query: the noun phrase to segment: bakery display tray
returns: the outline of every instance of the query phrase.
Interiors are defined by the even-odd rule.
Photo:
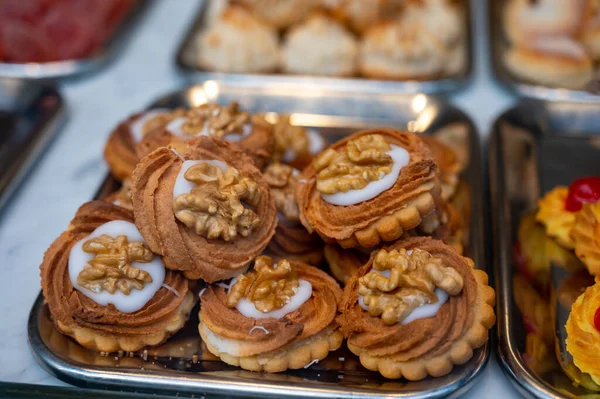
[[[146,10],[150,7],[154,0],[136,0],[130,11],[125,15],[118,25],[108,37],[103,44],[99,46],[97,50],[86,58],[39,63],[6,63],[0,62],[0,77],[35,80],[53,80],[85,74],[101,67],[116,57],[119,50],[125,43],[128,36],[141,19]]]
[[[63,121],[65,116],[65,107],[61,96],[55,89],[33,83],[0,79],[0,209],[7,204],[10,197],[31,168],[36,160],[54,136]]]
[[[295,397],[328,398],[359,398],[374,397],[401,398],[430,398],[455,397],[467,391],[482,373],[490,354],[489,344],[476,350],[472,359],[462,366],[458,366],[447,376],[414,382],[403,380],[387,380],[378,374],[362,368],[357,358],[345,348],[331,353],[329,357],[304,369],[275,374],[248,372],[225,364],[209,353],[203,345],[198,332],[197,306],[184,329],[160,346],[136,353],[119,353],[106,356],[85,349],[55,329],[41,293],[33,305],[28,322],[28,336],[31,351],[37,362],[51,374],[69,383],[80,386],[144,392],[176,394],[180,396],[210,394],[279,398]],[[468,231],[464,234],[470,244],[466,245],[466,255],[472,257],[480,268],[486,269],[485,254],[484,210],[479,142],[474,126],[464,113],[445,102],[422,94],[414,96],[346,96],[341,93],[321,93],[317,96],[306,92],[291,94],[285,90],[255,90],[230,86],[214,81],[209,82],[170,94],[156,101],[151,107],[187,107],[209,102],[227,103],[237,101],[246,109],[255,112],[265,112],[267,119],[277,113],[290,113],[293,124],[316,128],[329,140],[334,140],[355,131],[372,127],[394,127],[424,134],[434,134],[452,145],[465,162],[457,194]],[[118,187],[118,182],[108,177],[96,196],[100,199]]]
[[[579,90],[548,86],[537,84],[515,76],[505,67],[503,60],[503,54],[508,45],[508,43],[503,31],[503,23],[502,8],[506,1],[504,0],[488,0],[487,5],[488,9],[489,45],[490,62],[493,76],[496,80],[518,94],[525,97],[549,101],[582,102],[600,102],[600,93],[593,81],[588,86],[590,90]]]
[[[345,78],[281,74],[252,74],[215,72],[202,69],[194,63],[196,51],[194,44],[197,34],[206,26],[209,13],[210,2],[225,0],[205,0],[198,9],[197,16],[185,35],[176,54],[176,64],[180,69],[189,74],[192,81],[212,79],[222,80],[233,85],[257,88],[268,86],[286,87],[290,89],[356,92],[377,94],[382,93],[403,93],[412,94],[423,93],[428,94],[453,92],[467,86],[473,75],[473,43],[470,20],[471,14],[471,8],[470,1],[464,1],[465,7],[466,35],[466,60],[464,70],[458,74],[437,79],[396,81],[392,80],[380,80],[365,78]]]
[[[548,398],[573,398],[594,393],[575,385],[559,366],[547,371],[536,372],[527,362],[525,355],[527,329],[513,298],[513,277],[519,272],[513,260],[513,245],[517,240],[517,230],[521,217],[536,209],[538,199],[557,185],[568,185],[574,180],[583,176],[600,175],[600,119],[600,104],[589,104],[550,102],[527,100],[502,114],[494,124],[489,147],[489,164],[494,233],[494,253],[498,310],[497,330],[499,337],[499,359],[505,373],[521,393],[529,397]],[[569,357],[564,346],[565,331],[564,326],[570,310],[559,304],[551,303],[550,307],[554,310],[556,345],[563,367],[567,367]],[[569,275],[564,270],[553,264],[550,270],[550,283],[553,293]]]

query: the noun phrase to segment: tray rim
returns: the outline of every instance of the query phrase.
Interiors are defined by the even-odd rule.
[[[464,373],[464,377],[430,391],[420,393],[384,391],[366,388],[343,386],[343,390],[319,385],[312,388],[296,387],[288,382],[245,380],[195,373],[194,376],[211,377],[205,380],[182,378],[183,384],[174,388],[167,388],[160,382],[170,380],[173,375],[185,377],[192,375],[188,372],[166,371],[151,371],[129,370],[125,373],[97,366],[85,366],[72,367],[73,363],[62,359],[43,344],[37,323],[44,299],[41,291],[32,307],[28,321],[28,343],[33,356],[38,364],[51,374],[68,383],[94,387],[109,387],[115,389],[135,389],[137,378],[144,378],[144,387],[160,393],[167,392],[173,393],[175,389],[188,388],[184,392],[197,392],[202,389],[209,394],[254,395],[260,394],[271,397],[340,398],[377,397],[427,399],[445,397],[457,397],[467,392],[482,374],[489,361],[491,350],[490,342],[475,351],[474,359],[477,355],[481,359],[476,363],[474,368]],[[476,127],[467,114],[449,102],[435,97],[426,97],[438,106],[442,106],[460,116],[460,121],[466,123],[469,129],[469,141],[470,159],[473,164],[469,169],[467,178],[472,188],[471,198],[481,198],[472,202],[471,214],[473,230],[485,237],[484,221],[483,178],[480,142]],[[486,256],[488,242],[484,239],[474,246],[482,270],[490,273],[491,269]],[[156,104],[195,89],[198,85],[171,92],[152,101],[150,108]],[[400,94],[399,97],[413,98],[413,95]],[[395,119],[381,118],[393,124]],[[107,180],[105,180],[97,192],[101,192]],[[223,381],[230,383],[224,387]],[[341,114],[333,116],[344,118]]]
[[[124,47],[126,39],[131,35],[133,31],[139,24],[143,16],[149,9],[156,0],[136,0],[136,4],[131,9],[104,43],[96,52],[89,56],[79,59],[71,59],[56,61],[37,63],[8,63],[0,62],[0,78],[24,79],[38,81],[50,81],[82,75],[99,69],[108,63],[116,57],[118,52]]]
[[[488,59],[491,65],[491,71],[495,81],[501,84],[508,89],[522,97],[547,101],[572,102],[600,103],[600,94],[593,94],[591,91],[562,88],[530,83],[525,80],[515,77],[505,68],[502,58],[503,44],[505,40],[502,30],[502,17],[498,13],[500,5],[504,0],[487,0],[486,4],[488,9],[487,17],[488,29],[488,38],[489,54]]]
[[[505,174],[501,160],[501,155],[503,150],[501,141],[500,124],[505,123],[509,116],[520,108],[541,106],[549,102],[537,100],[524,100],[509,108],[497,117],[493,124],[489,142],[488,159],[491,205],[496,212],[492,212],[493,265],[496,282],[497,302],[497,339],[498,361],[504,373],[519,392],[527,397],[545,399],[571,399],[575,396],[560,393],[529,369],[516,349],[515,338],[511,331],[510,325],[515,316],[511,305],[513,285],[512,281],[511,248],[510,231],[498,227],[504,225],[511,226],[511,220],[505,188]],[[528,130],[531,137],[538,139],[545,134]],[[553,131],[550,135],[555,137],[564,135]]]
[[[175,54],[175,66],[185,73],[194,82],[209,80],[220,80],[232,84],[248,87],[258,88],[267,85],[295,88],[300,87],[304,90],[331,90],[343,92],[357,91],[374,95],[383,93],[424,94],[443,94],[454,93],[465,89],[473,82],[476,69],[474,58],[475,54],[474,33],[474,17],[473,6],[470,0],[465,0],[466,19],[466,42],[465,50],[467,57],[466,68],[464,72],[454,77],[442,77],[438,79],[420,80],[382,80],[356,77],[352,78],[342,78],[306,75],[298,75],[278,73],[274,74],[236,73],[215,72],[202,70],[185,62],[185,51],[191,44],[195,37],[195,33],[202,27],[204,16],[210,0],[205,0],[197,9],[194,19],[188,26]]]

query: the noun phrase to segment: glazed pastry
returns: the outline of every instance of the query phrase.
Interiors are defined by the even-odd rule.
[[[334,144],[320,155],[301,174],[296,192],[301,222],[310,232],[315,231],[328,243],[338,242],[344,248],[362,246],[367,248],[376,246],[382,241],[393,241],[400,237],[405,230],[415,229],[428,215],[432,214],[440,197],[440,186],[437,177],[437,166],[425,144],[415,134],[388,129],[358,132]]]
[[[336,244],[327,244],[324,249],[324,255],[330,271],[331,275],[344,286],[351,277],[355,276],[360,268],[367,262],[372,251],[368,249],[358,247],[354,248],[345,249]]]
[[[116,179],[123,180],[129,178],[139,159],[136,153],[136,146],[148,132],[163,126],[170,121],[171,115],[171,110],[165,109],[154,109],[149,111],[135,114],[119,124],[111,133],[105,146],[104,153],[105,160],[108,164],[112,174]]]
[[[131,187],[135,222],[150,248],[153,252],[162,254],[165,264],[169,269],[180,270],[190,279],[202,279],[209,282],[230,278],[239,273],[266,247],[275,231],[277,220],[274,200],[267,183],[249,157],[226,142],[212,137],[200,136],[191,140],[186,148],[180,152],[163,146],[142,159],[133,173]]]
[[[459,179],[459,174],[462,168],[462,164],[452,149],[443,143],[434,136],[426,135],[422,135],[421,138],[430,149],[433,157],[439,168],[439,178],[441,185],[443,199],[448,200],[454,195]]]
[[[564,186],[557,186],[549,192],[545,194],[543,198],[538,201],[538,205],[539,209],[536,215],[536,220],[545,226],[547,235],[557,240],[559,244],[568,249],[573,249],[574,245],[573,241],[570,236],[570,232],[575,222],[575,213],[570,211],[565,208],[565,204],[570,190]]]
[[[561,37],[542,38],[509,48],[504,54],[504,62],[509,71],[516,76],[536,83],[575,89],[582,89],[593,77],[593,64],[583,45],[570,38]]]
[[[277,33],[268,25],[256,18],[248,11],[240,7],[232,6],[225,9],[219,18],[215,21],[199,36],[196,44],[198,57],[197,62],[201,68],[214,71],[238,73],[257,73],[274,71],[279,65],[279,50]]]
[[[467,362],[473,355],[473,350],[484,345],[488,339],[488,331],[494,324],[494,290],[487,285],[487,276],[485,272],[475,269],[472,260],[460,256],[452,249],[440,241],[425,237],[415,237],[398,241],[388,248],[374,252],[370,259],[346,285],[341,306],[342,314],[338,319],[350,350],[359,357],[362,365],[371,371],[378,371],[385,377],[394,379],[403,377],[409,380],[420,380],[429,375],[434,377],[446,375],[452,370],[453,366]]]
[[[282,65],[285,72],[296,74],[335,76],[352,76],[355,72],[358,47],[354,37],[339,23],[323,15],[315,15],[303,23],[294,27],[287,33],[282,50]]]
[[[594,382],[600,386],[600,281],[596,280],[596,284],[586,289],[584,293],[579,296],[573,305],[565,327],[567,332],[566,346],[567,350],[573,357],[573,361],[576,367],[584,373],[588,373]]]
[[[376,24],[366,32],[361,41],[359,57],[359,70],[365,76],[378,79],[396,79],[400,80],[413,79],[427,79],[434,78],[442,72],[448,59],[448,49],[435,35],[425,30],[422,24],[418,21],[412,21],[408,24],[397,21]]]
[[[570,232],[570,236],[573,241],[575,253],[580,260],[585,264],[591,275],[600,275],[600,178],[593,177],[579,179],[572,183],[569,189],[569,196],[566,203],[576,212],[574,224]]]
[[[298,207],[294,195],[299,171],[287,165],[279,163],[273,163],[264,170],[264,179],[269,184],[278,214],[278,223],[276,232],[269,244],[266,252],[275,258],[282,258],[300,261],[313,265],[319,265],[323,258],[323,243],[317,234],[309,234],[300,222]]]
[[[319,0],[235,0],[246,7],[263,20],[278,29],[285,29],[292,25],[300,22],[308,18],[313,11],[319,6]]]
[[[574,0],[566,2],[562,0],[538,0],[534,2],[530,0],[508,0],[503,7],[503,17],[506,34],[511,42],[521,44],[525,44],[532,40],[540,37],[565,36],[573,36],[577,34],[580,28],[584,13],[586,0]]]
[[[133,214],[125,209],[103,201],[92,201],[81,206],[65,232],[47,250],[40,268],[43,292],[53,319],[59,331],[70,336],[84,347],[102,352],[136,351],[144,347],[158,345],[182,328],[195,302],[195,295],[189,290],[188,281],[180,273],[166,269],[161,258],[151,252],[133,222]]]
[[[226,363],[253,371],[278,372],[306,367],[315,362],[325,358],[329,352],[338,349],[344,339],[335,320],[341,291],[336,282],[324,272],[301,262],[282,260],[275,264],[271,258],[262,256],[256,259],[253,270],[232,280],[228,285],[210,285],[201,296],[199,332],[209,351]]]
[[[198,106],[185,111],[179,112],[177,117],[163,127],[155,130],[145,136],[143,140],[137,147],[137,152],[140,159],[161,146],[171,146],[177,149],[183,149],[190,138],[197,136],[212,136],[220,138],[245,151],[252,157],[256,165],[261,168],[270,157],[273,151],[274,142],[271,125],[261,116],[253,116],[247,112],[241,110],[238,103],[233,102],[225,106],[211,103]]]
[[[133,210],[133,207],[131,199],[131,190],[130,185],[131,183],[129,179],[123,181],[121,188],[113,193],[112,193],[105,198],[105,201],[113,203],[113,204],[127,209],[131,211]]]
[[[281,114],[273,127],[274,149],[272,156],[273,162],[282,162],[290,165],[298,169],[302,169],[310,163],[315,155],[319,154],[324,149],[326,144],[324,139],[319,132],[314,129],[297,126],[291,124],[289,115]]]

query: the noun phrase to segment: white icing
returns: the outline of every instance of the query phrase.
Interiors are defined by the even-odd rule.
[[[172,287],[168,285],[163,283],[162,286],[164,288],[168,290],[173,293],[176,297],[180,297],[180,296],[179,292]]]
[[[184,162],[186,161],[184,157],[175,149],[174,148],[170,148],[170,151],[176,155],[182,162]]]
[[[199,298],[203,295],[206,290],[206,288],[204,288],[199,292],[198,296]]]
[[[319,153],[324,149],[326,144],[324,139],[317,130],[310,128],[307,133],[309,140],[309,155],[315,155]]]
[[[409,164],[410,160],[410,154],[403,148],[395,145],[391,145],[391,150],[386,153],[393,159],[392,171],[377,181],[370,182],[362,189],[354,190],[350,190],[346,192],[340,192],[333,194],[320,194],[323,200],[334,205],[347,206],[357,204],[375,198],[383,192],[391,188],[396,182],[400,174],[401,169]]]
[[[319,360],[317,359],[315,359],[313,360],[305,366],[304,367],[305,369],[308,368],[314,364],[319,362]]]
[[[249,347],[252,343],[219,336],[207,327],[204,323],[200,323],[199,328],[203,331],[207,341],[216,348],[219,353],[225,353],[229,354],[233,356],[238,356],[242,349]]]
[[[171,133],[177,136],[184,137],[190,137],[183,130],[183,126],[187,121],[187,117],[181,117],[175,119],[168,123],[165,129]],[[206,123],[205,123],[202,130],[198,135],[208,135],[208,127]]]
[[[165,269],[161,257],[157,256],[149,263],[132,262],[132,266],[148,272],[152,279],[152,283],[145,283],[143,290],[132,289],[128,296],[118,290],[114,294],[104,291],[96,293],[77,284],[77,277],[84,268],[96,255],[83,252],[82,247],[85,241],[98,237],[105,234],[114,237],[125,234],[130,242],[139,241],[144,242],[143,237],[133,223],[118,220],[105,223],[93,231],[90,235],[76,243],[71,250],[68,265],[69,278],[74,288],[98,304],[105,306],[112,304],[122,313],[131,313],[140,310],[156,293],[163,286],[165,275]]]
[[[196,185],[196,184],[185,179],[184,175],[187,171],[191,167],[201,163],[207,163],[214,166],[220,167],[224,172],[228,166],[224,162],[217,160],[188,160],[184,161],[178,174],[174,185],[173,194],[174,199],[183,194],[188,194]]]
[[[262,326],[255,326],[250,329],[249,334],[253,334],[251,333],[256,330],[260,330],[264,331],[267,335],[271,333],[264,327]]]
[[[288,303],[279,309],[268,312],[262,312],[258,310],[252,302],[245,298],[240,299],[240,300],[236,306],[236,308],[243,316],[256,319],[271,318],[281,318],[290,313],[296,310],[312,296],[312,285],[306,280],[299,279],[298,282],[299,283],[298,287]],[[230,285],[231,288],[235,282],[235,278]]]
[[[144,113],[137,119],[130,124],[130,129],[131,135],[135,142],[138,143],[143,139],[144,135],[144,126],[148,121],[157,116],[170,112],[170,110],[166,109],[159,108],[157,109],[150,110]]]

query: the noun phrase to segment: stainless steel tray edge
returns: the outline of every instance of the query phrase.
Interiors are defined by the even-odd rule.
[[[584,90],[579,90],[559,88],[555,88],[529,83],[513,76],[504,66],[502,58],[502,53],[506,44],[506,39],[504,38],[500,8],[504,0],[487,0],[488,14],[488,25],[489,29],[488,34],[489,56],[493,76],[500,83],[510,90],[524,97],[550,101],[591,102],[600,102],[600,95]]]
[[[0,62],[0,77],[5,78],[40,80],[53,80],[70,77],[77,76],[88,73],[101,67],[114,59],[119,51],[125,44],[127,38],[137,26],[144,13],[150,8],[154,0],[138,0],[138,3],[126,15],[103,45],[99,47],[98,51],[88,57],[80,59],[57,61],[42,63],[4,63]]]
[[[186,49],[193,43],[196,34],[204,23],[204,17],[207,7],[207,0],[198,8],[196,19],[189,25],[176,53],[175,63],[178,68],[187,73],[191,83],[212,79],[226,82],[233,85],[255,88],[261,88],[267,86],[275,86],[299,89],[305,90],[355,92],[375,94],[383,93],[426,94],[443,94],[459,91],[470,85],[473,79],[474,70],[473,15],[471,0],[466,0],[465,4],[466,14],[465,21],[467,26],[466,31],[466,55],[467,59],[465,71],[455,77],[445,77],[438,79],[428,80],[388,81],[364,78],[340,78],[277,74],[240,74],[204,71],[188,64],[185,60]]]
[[[293,382],[249,379],[213,375],[209,372],[191,374],[186,372],[168,371],[149,371],[128,369],[122,372],[117,369],[76,364],[53,353],[43,342],[38,325],[38,320],[44,299],[41,293],[32,308],[28,322],[28,332],[30,348],[37,362],[50,373],[67,382],[80,386],[109,388],[141,391],[191,393],[226,394],[234,396],[242,396],[247,395],[278,398],[285,397],[354,398],[380,397],[425,399],[460,396],[473,385],[487,364],[490,354],[490,343],[476,351],[474,357],[464,366],[457,367],[455,371],[460,370],[461,377],[446,384],[441,384],[433,390],[419,392],[416,390],[400,392],[392,390],[377,390],[354,385],[339,385],[315,382],[312,389],[294,385]],[[471,165],[467,179],[472,187],[471,198],[475,199],[472,203],[471,215],[472,225],[471,237],[483,237],[483,204],[476,198],[482,198],[481,156],[478,138],[474,126],[465,114],[448,104],[433,98],[428,99],[436,107],[445,107],[451,110],[454,116],[468,124],[470,141]],[[163,106],[178,103],[177,97],[193,97],[197,86],[165,96],[153,104]],[[485,262],[485,240],[478,239],[476,244],[472,246],[472,254],[483,270],[490,271]],[[99,193],[103,192],[104,185],[100,188]],[[401,384],[407,383],[402,379]],[[177,383],[173,384],[175,378]]]

